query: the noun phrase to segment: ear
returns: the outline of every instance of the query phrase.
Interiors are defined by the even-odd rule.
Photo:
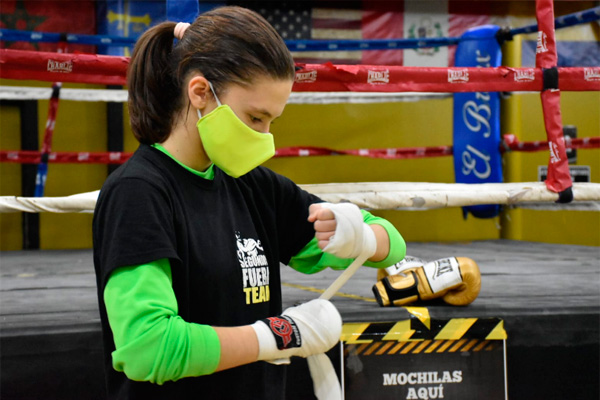
[[[208,94],[210,91],[210,87],[208,81],[203,75],[197,75],[190,79],[187,86],[188,96],[190,100],[191,105],[196,109],[203,110],[207,104]]]

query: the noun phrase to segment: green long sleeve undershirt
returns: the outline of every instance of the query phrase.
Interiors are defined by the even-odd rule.
[[[171,268],[168,259],[162,259],[142,265],[120,267],[111,274],[104,290],[104,301],[116,348],[112,355],[114,369],[125,373],[130,380],[147,381],[161,385],[167,381],[175,381],[184,377],[199,376],[214,373],[220,360],[220,343],[216,331],[211,326],[185,322],[178,314],[178,305],[172,286]],[[335,269],[346,269],[353,260],[340,258],[324,252],[318,247],[317,241],[315,237],[288,263],[292,268],[307,274],[318,272],[328,267]],[[379,224],[387,231],[390,242],[390,252],[384,260],[377,262],[368,262],[364,265],[381,268],[395,264],[404,258],[406,249],[404,240],[391,223],[362,210],[364,222],[371,224]],[[190,171],[211,180],[214,175],[212,168],[204,172],[193,171],[186,167]],[[161,151],[172,157],[161,145],[154,145]]]
[[[150,263],[138,266],[120,267],[111,274],[104,291],[104,301],[116,348],[112,354],[113,368],[126,374],[129,379],[137,381],[147,381],[161,385],[167,381],[174,381],[186,377],[210,374],[216,370],[220,359],[220,343],[216,331],[211,326],[185,322],[178,314],[177,300],[172,288],[171,269],[168,259],[161,259]]]

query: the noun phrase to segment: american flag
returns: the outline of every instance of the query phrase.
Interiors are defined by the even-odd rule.
[[[236,4],[253,9],[258,12],[274,26],[284,40],[297,40],[301,39],[322,40],[337,40],[352,39],[357,40],[371,38],[396,38],[402,36],[401,13],[397,13],[400,19],[400,27],[385,23],[391,21],[389,11],[385,17],[386,21],[380,20],[383,13],[364,5],[362,1],[316,1],[238,1]],[[325,51],[323,52],[293,52],[294,60],[301,63],[322,63],[330,61],[336,64],[361,64],[368,60],[379,60],[378,64],[390,64],[390,60],[381,59],[381,53],[394,53],[390,51],[372,51],[368,52],[354,51]],[[401,64],[401,58],[395,50],[396,56],[392,63]],[[379,29],[373,29],[374,25]]]

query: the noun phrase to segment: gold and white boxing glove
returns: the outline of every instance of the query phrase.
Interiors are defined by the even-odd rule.
[[[481,277],[478,265],[474,260],[464,257],[451,257],[430,262],[418,267],[405,269],[396,275],[389,275],[378,281],[373,287],[375,298],[380,306],[403,306],[420,300],[425,301],[440,298],[445,302],[451,305],[463,306],[472,303],[477,297],[480,291],[481,283]]]

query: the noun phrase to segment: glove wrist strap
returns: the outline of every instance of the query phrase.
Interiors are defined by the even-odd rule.
[[[278,316],[260,320],[251,325],[255,332],[258,340],[259,348],[258,360],[271,360],[283,357],[287,357],[286,353],[290,353],[287,350],[301,347],[302,342],[299,330],[294,320],[288,316]]]
[[[301,347],[302,343],[300,332],[294,320],[290,317],[285,315],[275,317],[271,317],[261,320],[264,323],[269,327],[275,339],[278,350],[284,350],[292,348]]]

